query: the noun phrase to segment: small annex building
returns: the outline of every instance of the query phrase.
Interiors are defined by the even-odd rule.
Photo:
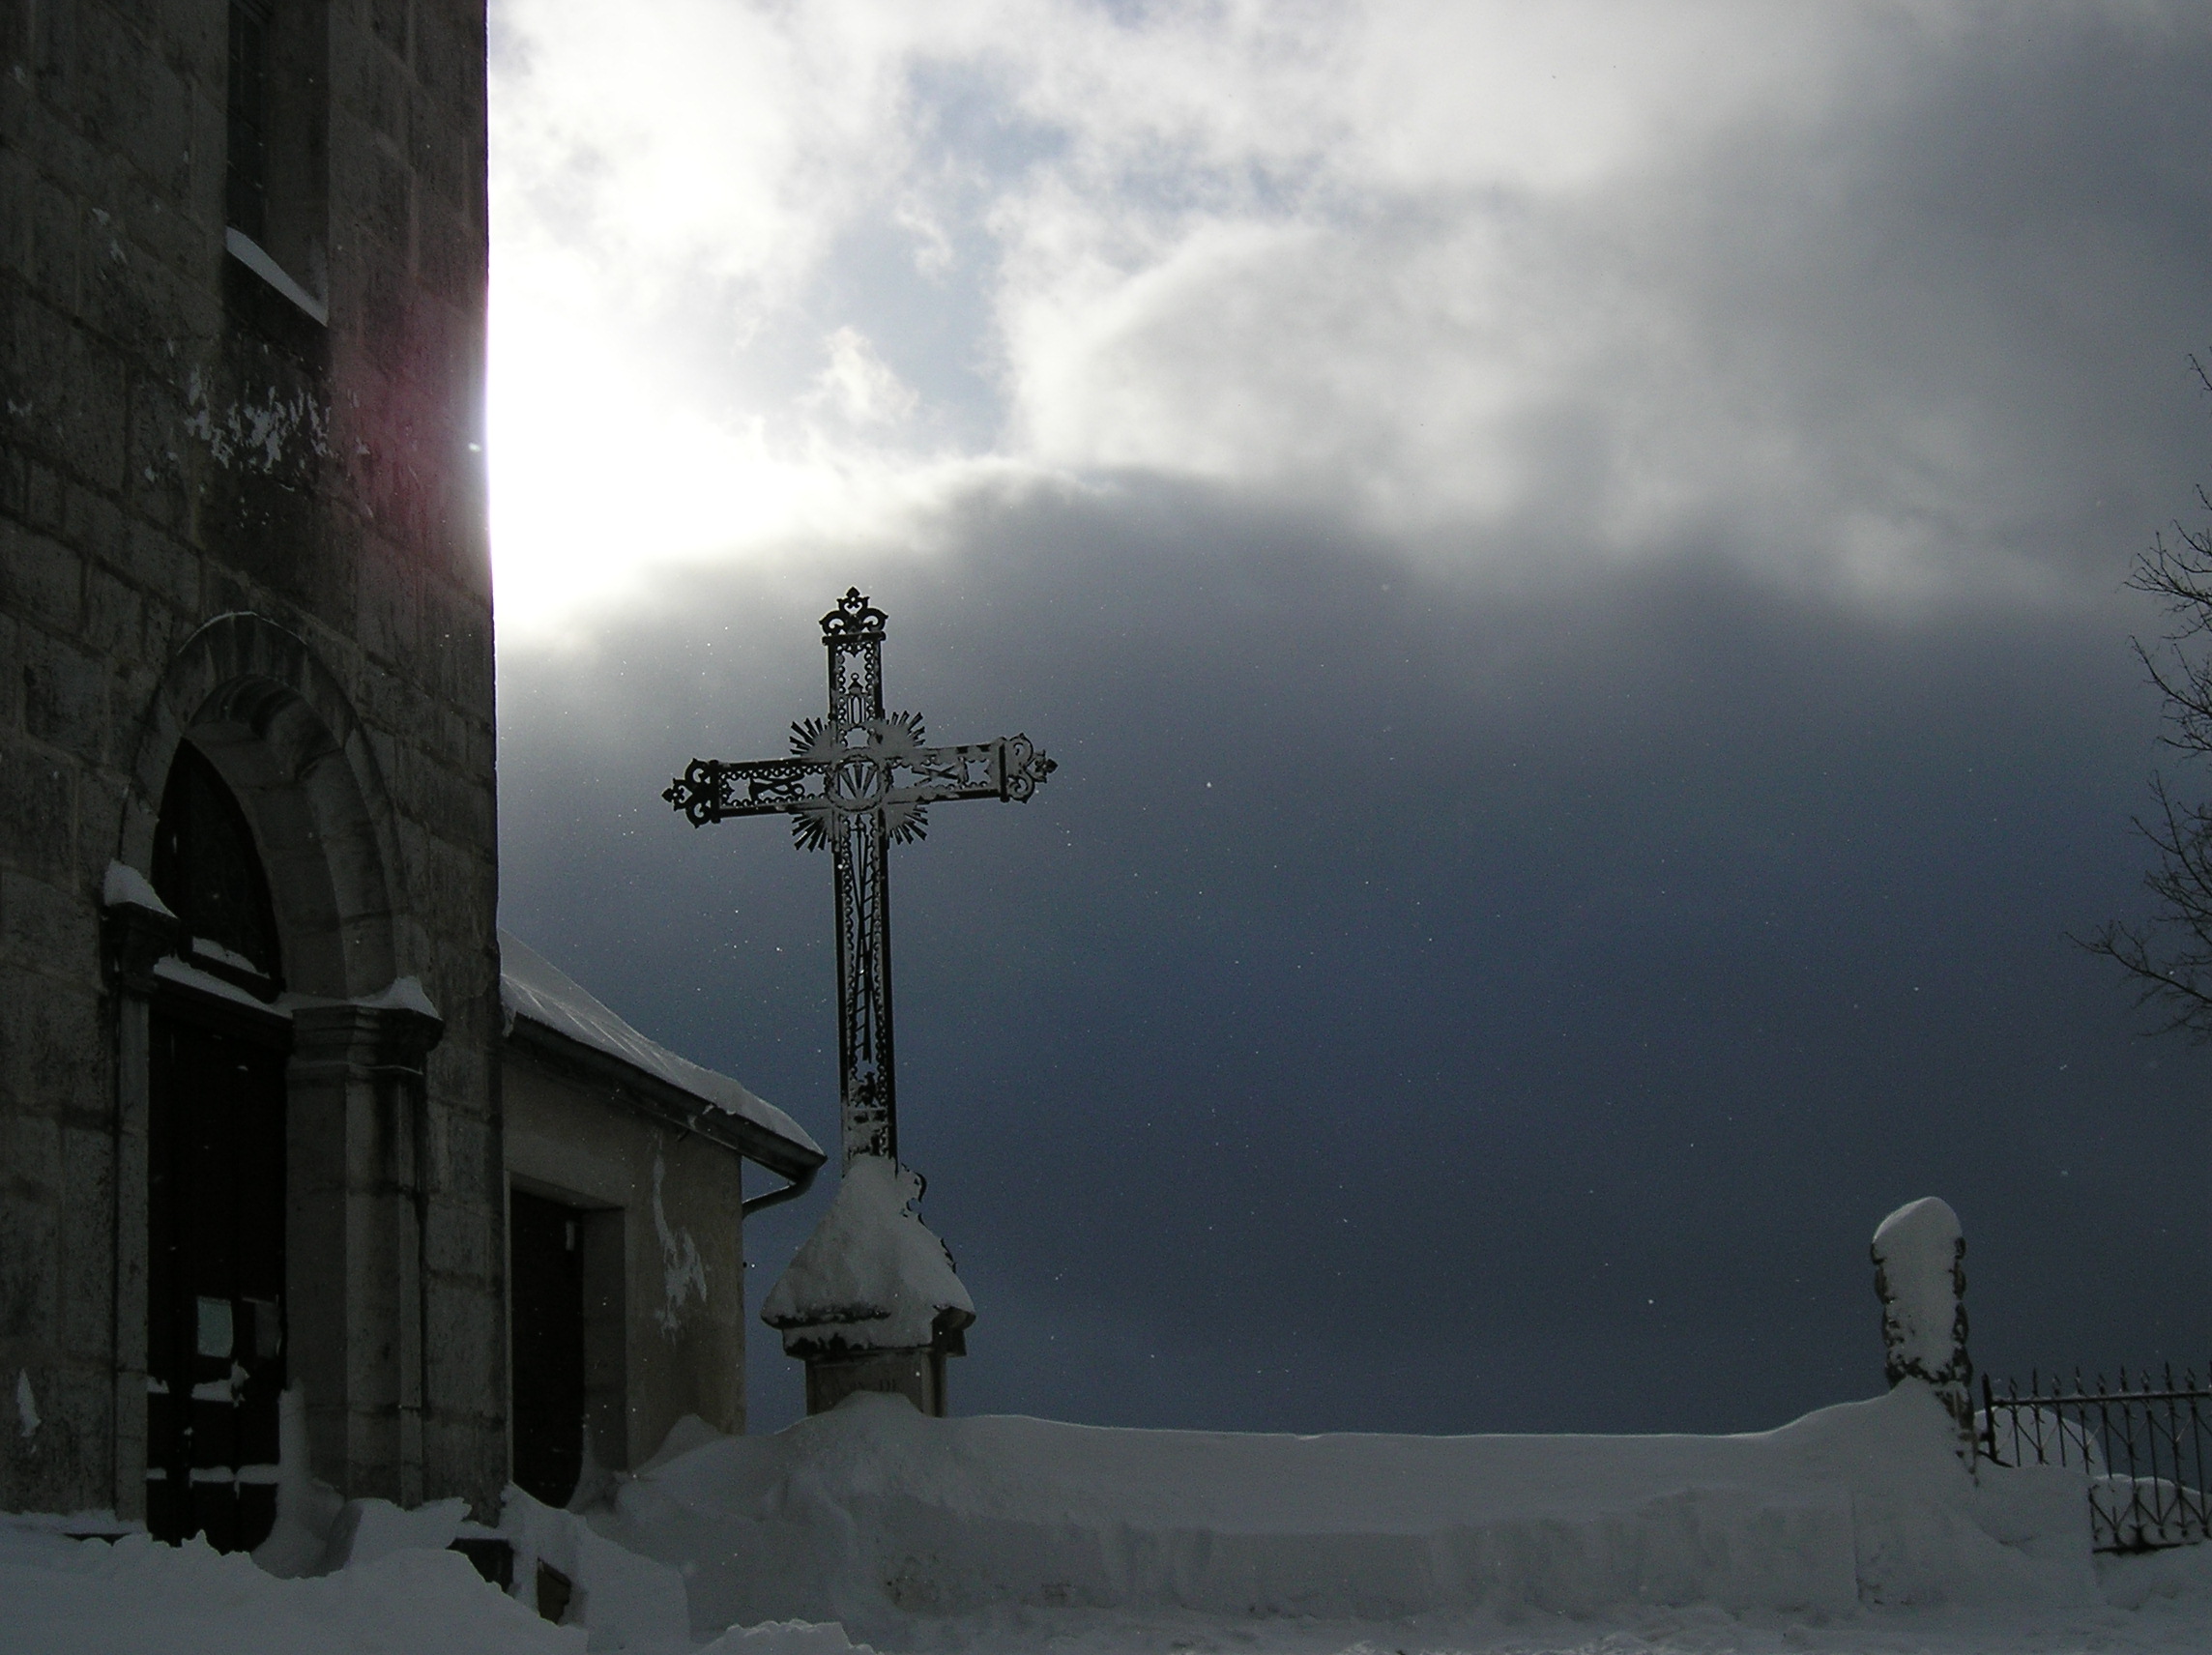
[[[733,1436],[744,1430],[745,1334],[742,1236],[737,1217],[803,1194],[826,1156],[789,1117],[732,1079],[695,1064],[642,1035],[536,951],[503,930],[500,935],[505,1032],[502,1052],[515,1483],[547,1503],[565,1504],[597,1474],[641,1465],[686,1414]],[[747,1160],[783,1181],[748,1198],[742,1188]]]

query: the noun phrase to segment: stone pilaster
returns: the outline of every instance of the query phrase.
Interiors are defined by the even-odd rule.
[[[295,1045],[289,1068],[287,1252],[289,1379],[306,1398],[310,1462],[314,1475],[354,1496],[378,1495],[411,1506],[422,1499],[425,1297],[423,1290],[423,1190],[424,1061],[444,1031],[440,1020],[412,1007],[340,1003],[299,1007],[294,1013]]]

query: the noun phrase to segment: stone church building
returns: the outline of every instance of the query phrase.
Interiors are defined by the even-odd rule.
[[[268,1530],[283,1442],[337,1492],[413,1502],[460,1494],[487,1518],[508,1479],[562,1500],[586,1467],[632,1465],[685,1412],[742,1429],[742,1163],[773,1201],[810,1179],[823,1152],[779,1111],[642,1038],[538,954],[498,935],[492,613],[482,443],[486,265],[484,6],[473,0],[0,0],[0,1510],[101,1511],[243,1548]]]

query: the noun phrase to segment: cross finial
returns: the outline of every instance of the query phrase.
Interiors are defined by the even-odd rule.
[[[868,597],[856,587],[851,588],[832,610],[822,618],[821,626],[826,641],[861,640],[881,640],[885,635],[887,616],[885,612],[873,606]]]

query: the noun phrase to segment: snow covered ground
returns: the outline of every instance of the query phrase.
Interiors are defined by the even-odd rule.
[[[1952,1451],[1955,1425],[1916,1380],[1876,1401],[1824,1409],[1774,1432],[1729,1437],[1266,1436],[1105,1430],[1018,1418],[926,1420],[898,1400],[867,1396],[770,1437],[731,1438],[682,1427],[659,1457],[581,1520],[514,1497],[504,1523],[531,1580],[540,1556],[576,1582],[576,1625],[555,1627],[480,1582],[456,1553],[361,1546],[335,1573],[285,1581],[200,1547],[71,1541],[32,1519],[0,1524],[0,1650],[232,1655],[710,1649],[716,1655],[842,1655],[850,1643],[923,1651],[1298,1655],[1413,1655],[1424,1651],[1763,1652],[2212,1651],[2212,1546],[2121,1559],[2090,1557],[2081,1473],[1964,1468]]]

